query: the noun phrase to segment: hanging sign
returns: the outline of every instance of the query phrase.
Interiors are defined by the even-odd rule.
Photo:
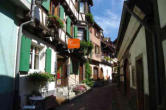
[[[75,49],[80,48],[80,39],[68,39],[68,49]]]

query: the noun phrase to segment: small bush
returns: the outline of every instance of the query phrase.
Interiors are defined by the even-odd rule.
[[[81,41],[80,43],[80,47],[83,51],[84,50],[85,53],[83,54],[88,55],[92,52],[93,46],[93,45],[90,41],[86,42],[87,41]],[[85,52],[85,50],[86,50],[86,51]]]
[[[54,76],[52,74],[46,73],[36,73],[38,72],[31,74],[27,76],[27,79],[31,82],[40,86],[41,87],[45,86],[47,83],[47,82],[52,81],[54,80]]]
[[[85,80],[81,81],[90,87],[93,87],[94,85],[94,81],[91,79],[85,79],[87,80]]]
[[[60,28],[64,28],[64,24],[62,20],[57,16],[49,15],[48,18],[52,19],[53,18],[56,23]]]
[[[89,21],[92,25],[94,22],[94,18],[92,14],[91,13],[87,13],[86,15],[87,21]]]

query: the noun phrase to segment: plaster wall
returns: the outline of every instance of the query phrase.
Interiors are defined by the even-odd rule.
[[[95,29],[96,28],[92,27],[90,29],[90,42],[91,40],[94,45],[94,47],[92,51],[92,58],[91,56],[92,59],[100,62],[101,60],[101,42],[100,38],[97,38],[95,34]],[[99,49],[100,53],[98,54],[95,53],[95,45],[98,45],[100,50]],[[98,35],[99,37],[101,36],[99,35]]]
[[[112,67],[108,65],[102,64],[100,64],[100,69],[103,68],[103,71],[104,79],[106,79],[107,73],[110,77],[110,80],[112,80]]]
[[[15,8],[11,3],[2,1],[0,4],[0,99],[3,99],[1,100],[0,101],[0,109],[3,110],[12,110],[13,105],[14,88],[15,74],[16,58],[17,48],[18,30],[17,22],[15,14],[16,14],[15,9]]]
[[[136,38],[131,46],[130,50],[129,51],[129,52],[131,56],[130,57],[130,62],[132,67],[133,65],[136,69],[136,57],[140,56],[141,54],[143,58],[144,77],[144,93],[148,95],[149,94],[149,90],[148,75],[148,67],[147,58],[146,43],[145,35],[145,31],[144,27],[142,27],[136,37]],[[130,67],[130,82],[132,82],[132,72]],[[135,72],[134,74],[136,74]],[[132,85],[131,86],[132,88]]]
[[[158,4],[158,9],[159,13],[160,23],[161,28],[164,28],[162,27],[166,26],[166,16],[165,12],[166,8],[166,0],[157,0]]]
[[[125,34],[121,47],[119,52],[118,53],[118,60],[121,60],[123,55],[124,55],[125,52],[128,46],[132,39],[140,24],[136,19],[135,17],[134,19],[133,15],[130,19],[127,29],[125,33]]]

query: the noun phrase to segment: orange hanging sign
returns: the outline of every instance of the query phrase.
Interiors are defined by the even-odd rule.
[[[80,39],[68,39],[68,49],[73,49],[80,48]]]

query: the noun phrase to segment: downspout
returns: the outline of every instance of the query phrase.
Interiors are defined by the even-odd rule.
[[[20,55],[21,45],[21,41],[23,33],[22,31],[24,26],[29,24],[33,22],[34,22],[34,17],[35,13],[34,13],[36,5],[35,4],[35,0],[32,0],[31,3],[32,3],[31,6],[31,20],[25,22],[20,25],[18,33],[17,46],[17,50],[16,61],[15,76],[15,90],[14,99],[14,103],[18,103],[16,104],[14,104],[14,108],[17,109],[17,106],[18,108],[20,103],[21,102],[16,102],[19,100],[20,101],[19,90],[19,83],[20,73],[19,69],[20,65]]]

